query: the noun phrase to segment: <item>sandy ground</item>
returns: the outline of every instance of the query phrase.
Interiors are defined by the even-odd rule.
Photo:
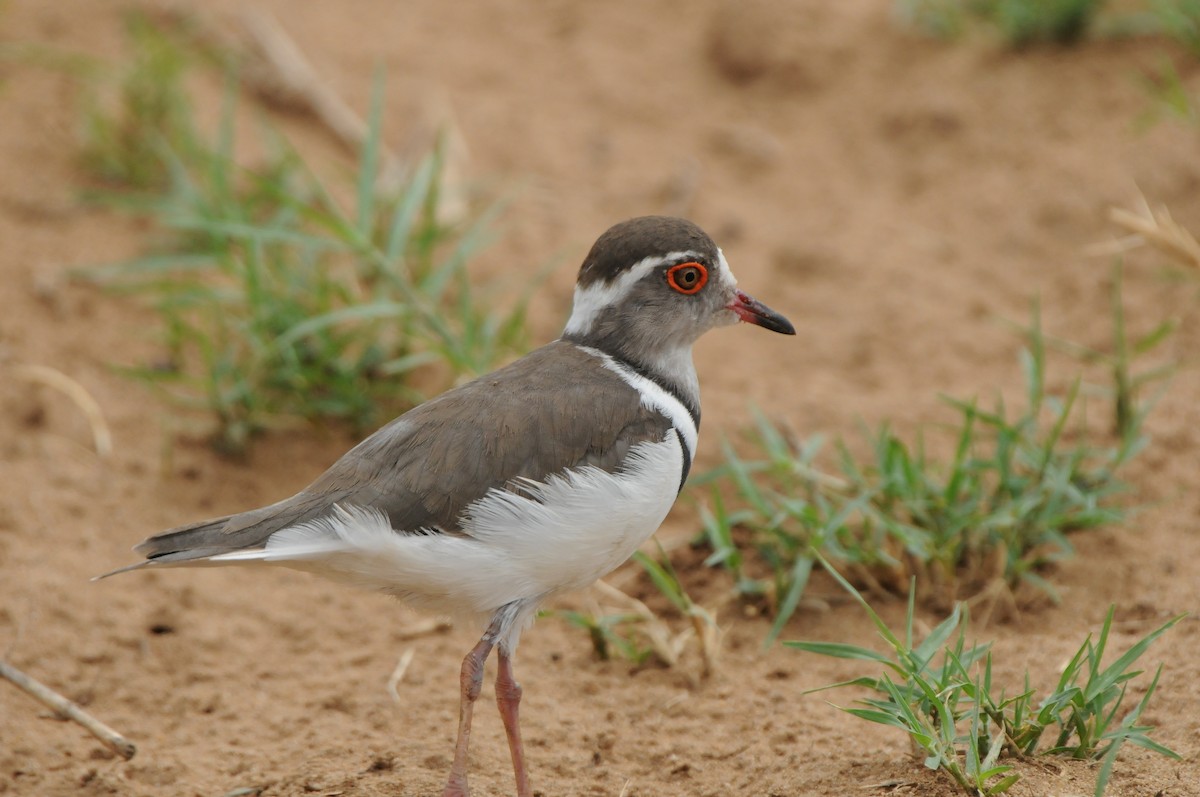
[[[1149,101],[1136,76],[1172,55],[1191,90],[1200,89],[1200,65],[1156,40],[1096,42],[1070,51],[1003,52],[987,40],[941,45],[898,29],[885,2],[547,2],[521,14],[502,1],[449,4],[357,0],[325,4],[266,1],[333,85],[356,107],[366,107],[374,68],[386,67],[389,130],[403,130],[415,99],[440,91],[451,103],[471,152],[470,173],[488,186],[515,186],[501,241],[477,261],[480,275],[532,276],[553,257],[564,262],[537,296],[531,321],[536,341],[554,338],[567,312],[575,265],[597,234],[615,220],[648,212],[686,213],[718,238],[745,288],[792,317],[800,334],[791,340],[742,327],[709,335],[696,351],[705,397],[701,465],[714,464],[720,436],[745,427],[753,403],[807,434],[854,435],[857,423],[892,419],[901,431],[950,418],[937,398],[1019,391],[1018,340],[1003,319],[1025,319],[1032,297],[1041,297],[1048,333],[1100,346],[1108,339],[1108,261],[1083,255],[1083,248],[1113,236],[1105,211],[1144,195],[1200,229],[1200,138],[1179,123],[1135,129]],[[119,761],[76,726],[56,721],[18,691],[0,684],[0,795],[438,795],[453,750],[459,660],[475,640],[472,628],[403,639],[414,616],[384,597],[356,593],[298,573],[227,570],[144,573],[92,584],[89,577],[130,560],[129,545],[161,527],[281,499],[323,470],[351,442],[333,432],[269,437],[238,465],[175,433],[169,410],[109,368],[156,354],[145,309],[65,279],[69,269],[139,252],[148,230],[78,202],[76,79],[20,58],[0,63],[0,655],[119,728],[140,746],[133,761]],[[767,625],[725,603],[722,670],[704,682],[693,652],[674,670],[595,660],[583,635],[550,618],[525,635],[517,671],[527,690],[523,716],[535,788],[542,795],[809,795],[954,793],[912,759],[900,734],[849,718],[803,690],[862,673],[863,669],[779,648],[761,650]],[[1145,509],[1124,526],[1077,536],[1078,555],[1052,575],[1064,599],[989,628],[1001,678],[1046,684],[1113,603],[1119,620],[1113,645],[1127,646],[1173,614],[1199,609],[1200,405],[1198,286],[1146,252],[1130,257],[1125,295],[1135,331],[1177,316],[1173,354],[1190,358],[1148,424],[1155,442],[1128,474]],[[1200,627],[1193,615],[1152,648],[1145,664],[1167,663],[1147,720],[1185,759],[1176,764],[1133,748],[1121,754],[1109,795],[1200,795]],[[123,51],[119,4],[86,0],[12,0],[0,7],[0,43],[38,43],[116,60]],[[91,454],[86,426],[69,401],[14,378],[13,363],[49,365],[77,379],[98,402],[114,431],[115,454],[105,462]],[[827,581],[813,587],[834,608],[799,612],[783,636],[874,644],[873,630]],[[473,738],[473,784],[480,795],[513,793],[502,727],[485,702]],[[1084,763],[1024,764],[1016,795],[1090,795],[1094,772]],[[659,535],[670,543],[695,533],[695,513],[682,502]],[[688,573],[699,600],[720,605],[729,583],[711,575]],[[301,121],[282,122],[334,163],[338,152]],[[395,703],[384,685],[404,650],[414,656]],[[1065,363],[1051,378],[1061,390],[1075,375]],[[629,568],[616,580],[645,590]]]

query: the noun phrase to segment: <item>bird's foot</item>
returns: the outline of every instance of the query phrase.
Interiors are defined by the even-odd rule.
[[[458,773],[452,773],[442,794],[442,797],[469,797],[470,792],[465,775],[459,778]]]

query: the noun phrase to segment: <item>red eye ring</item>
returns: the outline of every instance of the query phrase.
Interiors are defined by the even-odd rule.
[[[669,268],[666,275],[669,286],[678,292],[687,295],[692,295],[700,291],[708,281],[708,272],[705,266],[696,262],[687,262],[678,264]]]

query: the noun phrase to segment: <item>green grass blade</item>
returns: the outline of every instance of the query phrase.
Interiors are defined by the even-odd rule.
[[[764,645],[769,647],[778,637],[797,607],[809,580],[813,565],[813,560],[806,557],[795,559],[789,574],[789,587],[776,613],[776,617],[767,636]]]
[[[869,649],[843,643],[808,641],[795,641],[790,640],[782,642],[783,646],[836,658],[871,661],[891,666],[893,662],[889,657]]]
[[[1088,703],[1125,678],[1128,669],[1149,647],[1152,643],[1187,615],[1179,615],[1165,623],[1140,640],[1108,667],[1091,679],[1085,689],[1084,698]],[[1101,637],[1111,624],[1113,609],[1110,608]],[[1098,645],[1097,661],[1099,661],[1099,651],[1103,647]]]
[[[385,80],[382,70],[376,70],[372,87],[366,135],[361,145],[360,159],[356,193],[356,227],[363,241],[372,238],[375,222],[375,210],[376,186],[379,176],[379,167],[382,132],[382,112]]]

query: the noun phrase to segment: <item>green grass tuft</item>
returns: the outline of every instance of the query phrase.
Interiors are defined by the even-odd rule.
[[[1152,9],[1159,27],[1164,34],[1179,43],[1193,56],[1200,57],[1200,0],[1152,0]]]
[[[1074,44],[1086,35],[1106,0],[983,0],[975,4],[981,8],[980,13],[998,27],[1005,39],[1011,46],[1019,48],[1040,42],[1050,42],[1058,44]]]
[[[143,190],[164,187],[168,181],[170,164],[162,155],[165,146],[191,157],[196,146],[194,121],[184,82],[195,59],[193,54],[166,30],[156,25],[141,11],[125,14],[125,27],[132,53],[130,60],[117,71],[115,81],[92,83],[84,114],[82,160],[84,168],[107,185]]]
[[[1063,670],[1052,692],[1038,701],[1027,672],[1022,688],[1011,698],[993,681],[990,645],[967,645],[968,617],[961,603],[918,644],[913,636],[915,591],[910,587],[904,634],[893,632],[860,593],[837,570],[814,554],[828,571],[866,611],[890,650],[887,654],[850,644],[787,640],[785,646],[838,658],[868,661],[881,665],[888,671],[878,677],[860,677],[813,691],[849,686],[865,687],[876,694],[842,710],[863,719],[901,729],[924,754],[925,767],[945,771],[968,796],[1003,794],[1019,781],[1019,774],[1003,761],[1037,755],[1057,755],[1100,761],[1094,796],[1103,796],[1119,748],[1127,741],[1179,761],[1180,755],[1148,737],[1153,728],[1138,722],[1156,689],[1162,669],[1159,665],[1140,700],[1131,707],[1125,701],[1129,684],[1143,671],[1131,669],[1153,642],[1182,619],[1183,614],[1161,625],[1108,665],[1103,664],[1115,611],[1111,606],[1095,641],[1090,634]]]
[[[240,454],[259,431],[299,419],[340,421],[360,432],[424,398],[410,377],[425,367],[432,385],[480,374],[525,349],[525,299],[502,304],[495,299],[500,285],[480,287],[468,277],[467,265],[489,240],[497,207],[450,227],[438,221],[441,155],[437,148],[419,162],[400,188],[381,194],[377,178],[381,146],[382,80],[375,89],[368,134],[355,174],[346,185],[326,186],[281,135],[262,134],[266,157],[255,169],[241,165],[234,147],[236,82],[231,80],[218,132],[205,137],[191,124],[191,107],[177,66],[185,61],[169,36],[135,24],[134,65],[117,118],[94,117],[87,152],[101,174],[128,189],[103,195],[106,202],[150,220],[160,242],[153,255],[85,272],[86,276],[147,303],[154,311],[165,354],[158,363],[127,371],[182,405],[203,411],[215,420],[214,440],[221,451]]]
[[[1197,44],[1197,11],[1200,7],[1200,0],[1148,0],[1133,4],[1112,4],[1102,0],[894,0],[893,13],[901,23],[926,34],[946,39],[959,37],[977,27],[991,28],[1000,35],[1009,48],[1018,50],[1044,44],[1073,45],[1090,36],[1121,37],[1162,33],[1176,39],[1194,53],[1200,53]]]
[[[1134,119],[1134,129],[1140,132],[1145,132],[1166,118],[1192,128],[1200,124],[1200,104],[1197,97],[1189,90],[1170,60],[1164,58],[1157,67],[1141,75],[1138,81],[1149,102],[1149,106]]]
[[[687,643],[693,638],[697,640],[701,659],[701,677],[707,677],[715,671],[719,652],[721,633],[714,614],[695,602],[687,592],[665,552],[659,547],[659,558],[655,559],[641,552],[636,552],[632,558],[642,569],[654,590],[669,602],[673,609],[689,621],[689,627],[680,632],[673,631],[665,620],[644,603],[604,583],[598,584],[596,588],[608,604],[619,603],[621,610],[605,610],[595,601],[589,611],[560,611],[555,613],[572,625],[589,633],[595,655],[602,660],[620,658],[641,666],[654,659],[668,667],[676,666]]]
[[[909,443],[885,424],[864,433],[871,455],[860,462],[845,443],[836,445],[837,472],[822,471],[817,462],[825,447],[821,437],[799,440],[760,415],[753,437],[757,455],[745,458],[727,441],[724,464],[695,480],[709,489],[711,504],[702,508],[703,540],[713,551],[707,563],[727,569],[741,598],[765,603],[776,619],[768,640],[775,639],[802,599],[817,551],[875,592],[902,592],[914,575],[923,599],[941,607],[982,592],[997,596],[1024,584],[1055,598],[1053,585],[1043,576],[1046,566],[1074,553],[1069,534],[1121,521],[1129,511],[1122,498],[1126,488],[1116,474],[1148,444],[1142,426],[1154,400],[1144,395],[1151,384],[1168,376],[1171,368],[1135,369],[1133,362],[1159,345],[1174,327],[1168,323],[1135,340],[1126,339],[1118,271],[1113,298],[1114,340],[1112,352],[1100,352],[1056,341],[1048,341],[1105,370],[1113,386],[1097,390],[1114,405],[1115,436],[1102,445],[1091,443],[1080,418],[1082,382],[1077,379],[1062,397],[1050,396],[1046,389],[1046,339],[1036,307],[1021,360],[1026,387],[1024,405],[1014,410],[1000,399],[988,410],[974,400],[945,399],[955,413],[953,454],[947,462],[928,456],[923,433]]]

